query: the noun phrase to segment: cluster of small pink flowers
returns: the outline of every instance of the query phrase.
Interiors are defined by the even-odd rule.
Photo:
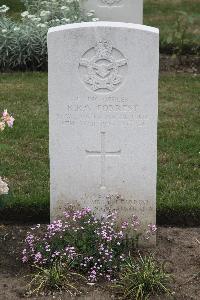
[[[149,224],[148,226],[148,230],[146,232],[145,237],[147,240],[151,238],[150,237],[156,233],[157,232],[157,228],[155,224]]]
[[[3,131],[5,129],[6,125],[11,128],[12,128],[15,120],[7,111],[7,109],[5,109],[0,118],[0,131]]]
[[[65,252],[64,255],[66,255],[70,260],[74,260],[72,259],[76,258],[77,254],[74,247],[71,247],[69,246],[65,248]]]
[[[25,248],[22,252],[22,256],[23,254],[22,259],[23,264],[24,263],[28,261],[27,252],[27,251]]]
[[[5,129],[6,125],[7,125],[7,126],[12,128],[13,126],[14,120],[15,120],[12,116],[8,114],[7,109],[5,109],[0,118],[0,132],[1,132]],[[0,195],[3,195],[8,194],[9,190],[8,184],[0,177]]]
[[[26,246],[22,253],[22,261],[25,263],[30,262],[36,265],[49,265],[56,260],[63,262],[70,261],[72,267],[76,271],[82,272],[88,276],[88,281],[92,283],[97,282],[99,278],[104,278],[108,281],[115,281],[115,276],[126,256],[128,250],[125,241],[131,229],[135,235],[139,235],[134,231],[137,231],[140,225],[138,218],[134,215],[130,223],[124,220],[118,227],[117,212],[115,211],[109,212],[109,214],[103,216],[99,221],[95,216],[89,207],[75,211],[71,210],[64,212],[64,219],[55,221],[46,227],[46,230],[42,233],[39,224],[32,228],[25,240]],[[156,226],[151,223],[148,227],[149,235],[156,233]],[[40,228],[40,234],[36,233]]]
[[[133,215],[132,222],[131,226],[132,226],[135,231],[137,231],[140,226],[140,222],[137,216]]]

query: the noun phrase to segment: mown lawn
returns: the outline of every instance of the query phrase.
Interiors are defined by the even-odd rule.
[[[158,208],[158,215],[172,220],[176,223],[179,217],[185,217],[189,216],[195,219],[200,225],[200,142],[200,120],[199,116],[200,110],[200,76],[179,74],[168,74],[160,76],[159,110],[158,145],[159,154],[158,159],[158,186],[157,190]]]
[[[0,212],[4,212],[5,208],[14,207],[18,213],[23,206],[27,210],[30,216],[37,214],[40,210],[49,211],[49,173],[48,150],[48,115],[47,92],[47,73],[14,73],[0,75],[0,111],[7,107],[9,112],[13,112],[16,122],[13,129],[4,131],[0,136],[0,176],[5,176],[9,179],[11,190],[8,196],[1,196],[0,205]],[[160,81],[159,109],[158,162],[159,169],[158,174],[158,184],[157,201],[158,217],[181,216],[200,217],[200,150],[199,146],[200,136],[200,121],[199,117],[200,107],[200,75],[196,76],[184,74],[161,74]]]
[[[47,93],[47,74],[41,73],[19,73],[15,74],[1,74],[0,79],[0,105],[1,109],[6,108],[13,113],[16,120],[13,130],[7,130],[0,134],[0,174],[9,178],[11,189],[10,194],[4,198],[6,206],[30,207],[34,208],[38,211],[43,208],[49,207],[49,173],[48,150],[48,116]]]
[[[166,40],[170,37],[172,32],[177,32],[182,33],[184,29],[184,21],[187,25],[187,37],[191,43],[195,42],[199,44],[200,42],[200,0],[144,0],[144,24],[147,25],[157,27],[160,29],[160,37],[162,40]],[[178,29],[177,19],[184,15],[181,13],[185,13],[186,15],[180,24],[180,29]],[[189,23],[189,19],[191,19],[192,23]]]

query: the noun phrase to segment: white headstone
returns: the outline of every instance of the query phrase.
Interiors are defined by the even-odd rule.
[[[80,4],[82,9],[87,13],[91,10],[95,10],[95,16],[99,18],[101,22],[102,21],[106,21],[125,22],[130,23],[143,24],[143,0],[80,0]]]
[[[120,218],[129,219],[133,214],[138,216],[145,226],[156,221],[156,181],[157,159],[157,131],[159,40],[158,30],[148,26],[121,23],[105,22],[64,25],[50,29],[48,36],[49,68],[50,159],[51,195],[51,220],[59,216],[70,204],[93,208],[99,216],[109,208],[118,210]],[[105,196],[118,194],[124,197],[113,197],[111,201]]]

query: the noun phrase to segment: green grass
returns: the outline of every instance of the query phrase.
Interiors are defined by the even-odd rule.
[[[0,204],[2,209],[13,207],[18,212],[20,207],[24,207],[31,215],[43,209],[48,213],[49,201],[49,173],[48,150],[48,115],[47,92],[47,73],[13,73],[11,74],[2,74],[0,78],[0,109],[8,108],[9,112],[13,112],[16,122],[13,129],[4,131],[0,136],[0,176],[4,176],[9,179],[11,190],[8,196],[2,196]],[[170,214],[176,216],[200,216],[200,204],[199,200],[200,190],[200,150],[199,146],[200,134],[199,130],[200,124],[199,120],[200,104],[200,75],[196,76],[184,74],[162,74],[160,78],[159,99],[159,105],[158,159],[158,183],[157,202],[158,216],[169,217]]]
[[[187,13],[193,19],[193,24],[188,24],[188,35],[191,42],[197,41],[196,42],[200,43],[200,37],[199,39],[200,31],[200,0],[144,0],[144,24],[146,25],[158,27],[160,30],[161,39],[166,39],[174,29],[175,24],[179,15],[179,11]]]
[[[48,150],[48,116],[47,93],[47,74],[41,73],[30,74],[26,73],[22,74],[18,73],[19,74],[1,75],[0,84],[0,89],[1,109],[7,107],[9,111],[14,113],[16,123],[13,130],[5,130],[0,136],[0,174],[9,178],[11,188],[11,192],[8,196],[4,197],[6,201],[7,206],[16,206],[34,207],[38,209],[49,207],[49,173]]]
[[[159,149],[158,164],[159,168],[158,175],[158,213],[167,216],[168,213],[177,215],[180,214],[184,216],[196,214],[200,216],[200,157],[200,150],[199,146],[200,134],[200,121],[199,117],[200,107],[200,76],[167,74],[161,76],[160,83],[159,112],[158,151]]]

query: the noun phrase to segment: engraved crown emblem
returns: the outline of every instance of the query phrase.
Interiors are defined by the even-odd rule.
[[[113,91],[123,82],[124,77],[121,73],[121,69],[127,67],[127,61],[121,53],[121,52],[113,47],[111,42],[106,40],[102,40],[97,42],[95,46],[87,51],[83,56],[81,60],[79,65],[79,69],[84,68],[83,75],[83,81],[88,87],[94,91],[102,92],[106,92]],[[95,53],[92,57],[90,53]]]

